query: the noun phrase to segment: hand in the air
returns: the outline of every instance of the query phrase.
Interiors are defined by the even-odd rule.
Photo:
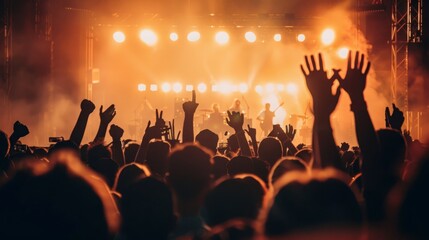
[[[113,123],[110,127],[109,133],[113,140],[120,140],[122,137],[124,133],[124,130],[118,126],[114,124]]]
[[[350,146],[347,142],[342,142],[340,148],[343,152],[345,152],[349,150]]]
[[[182,106],[185,113],[186,114],[194,114],[199,104],[196,101],[196,93],[194,89],[192,92],[192,100],[190,101],[184,102]]]
[[[398,108],[397,108],[395,104],[392,104],[393,109],[393,113],[391,115],[388,107],[386,107],[385,114],[386,127],[390,127],[394,129],[396,129],[400,131],[405,119],[404,116],[403,112]]]
[[[83,113],[90,114],[94,111],[95,107],[94,103],[87,99],[83,99],[81,102],[81,110]]]
[[[163,118],[163,111],[158,112],[158,109],[156,109],[156,117],[155,126],[160,127],[158,128],[162,128],[166,127],[166,123],[164,119]]]
[[[108,125],[112,121],[116,114],[115,106],[116,105],[112,104],[104,111],[103,110],[103,106],[100,107],[99,116],[100,114],[100,119],[102,123]]]
[[[13,133],[19,138],[23,137],[29,134],[29,130],[27,126],[23,124],[18,121],[17,120],[14,124],[13,129]]]
[[[365,58],[364,54],[359,55],[359,51],[355,52],[354,64],[352,64],[352,52],[350,51],[348,56],[347,69],[346,77],[342,80],[340,82],[341,87],[348,93],[353,103],[354,102],[363,100],[363,93],[366,86],[367,78],[371,65],[371,61],[367,63],[365,70],[364,69]]]
[[[324,65],[322,56],[319,52],[318,56],[319,64],[318,68],[315,59],[313,55],[310,56],[311,60],[311,65],[307,56],[305,56],[305,60],[307,69],[304,69],[304,65],[301,65],[301,70],[305,77],[307,86],[312,96],[313,100],[313,104],[314,112],[316,116],[328,116],[334,111],[339,99],[340,93],[341,92],[339,86],[336,90],[336,94],[332,96],[332,91],[333,81],[327,77],[327,73],[324,69]]]
[[[156,126],[149,126],[151,125],[151,121],[148,121],[147,127],[146,128],[145,133],[143,138],[149,141],[153,139],[161,139],[162,133],[161,129],[155,125]]]
[[[294,127],[290,124],[286,125],[285,128],[286,129],[285,133],[289,141],[291,142],[293,141],[296,134],[296,129],[294,129]]]
[[[228,111],[227,114],[228,114],[228,118],[226,120],[227,124],[231,127],[237,132],[243,130],[244,118],[244,114],[243,114],[239,112],[232,112]]]

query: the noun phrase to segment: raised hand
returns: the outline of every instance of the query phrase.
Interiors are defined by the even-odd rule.
[[[296,128],[295,130],[291,124],[289,124],[285,126],[286,131],[285,133],[288,139],[288,140],[292,142],[296,134]]]
[[[231,127],[237,132],[243,130],[244,118],[244,114],[239,112],[233,112],[227,111],[228,117],[226,120],[227,124]]]
[[[388,107],[386,107],[385,113],[386,127],[390,127],[394,129],[396,129],[400,131],[405,119],[404,116],[403,112],[393,104],[392,105],[393,109],[393,113],[391,115]]]
[[[109,133],[113,140],[120,140],[122,137],[124,133],[124,130],[118,126],[114,124],[113,123],[110,127]]]
[[[115,105],[113,104],[112,103],[104,112],[103,110],[103,106],[100,107],[100,111],[99,112],[101,123],[106,124],[108,125],[113,119],[116,115]]]
[[[317,66],[315,59],[313,55],[310,56],[311,60],[311,66],[307,56],[305,56],[305,60],[307,69],[305,70],[303,65],[301,65],[301,70],[305,77],[307,86],[313,98],[313,105],[314,111],[316,116],[319,115],[329,116],[334,110],[338,102],[340,94],[340,88],[337,88],[335,95],[332,95],[332,90],[333,80],[328,79],[326,71],[324,70],[324,66],[322,56],[319,52],[318,56],[319,64],[319,69]]]
[[[256,139],[256,130],[255,128],[251,128],[249,124],[247,125],[248,129],[245,129],[245,131],[249,136],[252,140],[255,139]]]
[[[23,124],[18,121],[17,120],[14,124],[13,129],[13,134],[18,138],[24,137],[25,136],[29,134],[29,130],[27,126]]]
[[[148,121],[147,127],[146,128],[145,133],[143,138],[147,140],[148,140],[148,142],[152,139],[161,139],[162,133],[161,129],[155,125],[156,126],[149,126],[151,125],[151,121]]]
[[[192,100],[190,101],[184,102],[182,106],[185,113],[186,114],[194,114],[199,104],[196,101],[196,93],[194,89],[192,92]]]
[[[87,99],[83,99],[80,106],[81,106],[81,110],[83,113],[90,114],[94,111],[95,107],[94,103]]]
[[[158,109],[156,109],[156,119],[155,126],[156,126],[160,128],[164,128],[166,125],[166,123],[164,119],[163,118],[163,111],[158,112]]]
[[[175,129],[175,121],[173,118],[172,123],[170,120],[169,123],[169,130],[167,136],[169,137],[165,140],[169,142],[172,147],[180,143],[180,139],[181,131],[178,132],[178,133],[176,138]]]
[[[365,70],[364,69],[365,58],[364,54],[359,55],[359,51],[355,52],[354,64],[352,64],[352,53],[350,50],[348,57],[347,68],[347,72],[345,78],[340,81],[340,85],[349,95],[351,99],[352,103],[358,101],[363,101],[363,93],[366,86],[367,78],[371,65],[371,61],[367,63]]]
[[[345,152],[349,150],[350,146],[347,142],[342,142],[340,148],[343,152]]]

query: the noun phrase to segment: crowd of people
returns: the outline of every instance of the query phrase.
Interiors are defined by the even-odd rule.
[[[308,146],[294,142],[296,131],[290,124],[284,129],[278,125],[273,126],[268,136],[258,142],[255,129],[245,125],[242,112],[229,111],[226,121],[234,132],[229,138],[226,148],[218,146],[219,135],[209,130],[203,130],[194,136],[194,114],[198,107],[195,90],[191,100],[183,103],[184,119],[183,128],[179,131],[173,122],[163,120],[163,112],[157,112],[154,125],[149,121],[140,143],[122,141],[124,129],[111,123],[116,114],[115,105],[99,109],[100,125],[94,140],[89,143],[82,143],[88,119],[96,107],[91,101],[83,99],[79,116],[68,140],[60,141],[49,148],[20,145],[20,139],[31,133],[27,126],[17,121],[10,136],[0,130],[0,239],[269,239],[429,239],[429,195],[424,191],[429,184],[429,156],[424,144],[412,138],[406,130],[401,129],[404,122],[404,114],[394,104],[392,113],[386,107],[386,128],[375,130],[369,114],[363,92],[370,67],[363,54],[350,52],[345,77],[340,76],[338,69],[329,78],[321,54],[306,56],[301,68],[313,100],[312,109],[314,120],[312,144]],[[351,100],[350,109],[354,115],[358,146],[352,147],[347,143],[336,144],[329,116],[335,111],[340,94],[348,94]]]

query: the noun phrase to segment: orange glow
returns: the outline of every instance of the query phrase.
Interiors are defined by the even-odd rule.
[[[126,38],[125,34],[123,32],[119,31],[113,33],[113,38],[115,42],[120,43],[124,42]]]

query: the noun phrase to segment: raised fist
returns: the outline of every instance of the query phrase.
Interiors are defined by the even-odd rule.
[[[21,137],[23,137],[29,134],[29,130],[27,126],[23,124],[18,121],[17,120],[14,124],[13,130],[15,135],[20,138]]]
[[[124,133],[124,130],[118,126],[114,124],[113,123],[110,127],[109,133],[112,138],[112,139],[117,140],[121,139]]]
[[[92,113],[94,111],[95,107],[94,103],[87,99],[83,99],[81,103],[81,111],[88,114]]]

